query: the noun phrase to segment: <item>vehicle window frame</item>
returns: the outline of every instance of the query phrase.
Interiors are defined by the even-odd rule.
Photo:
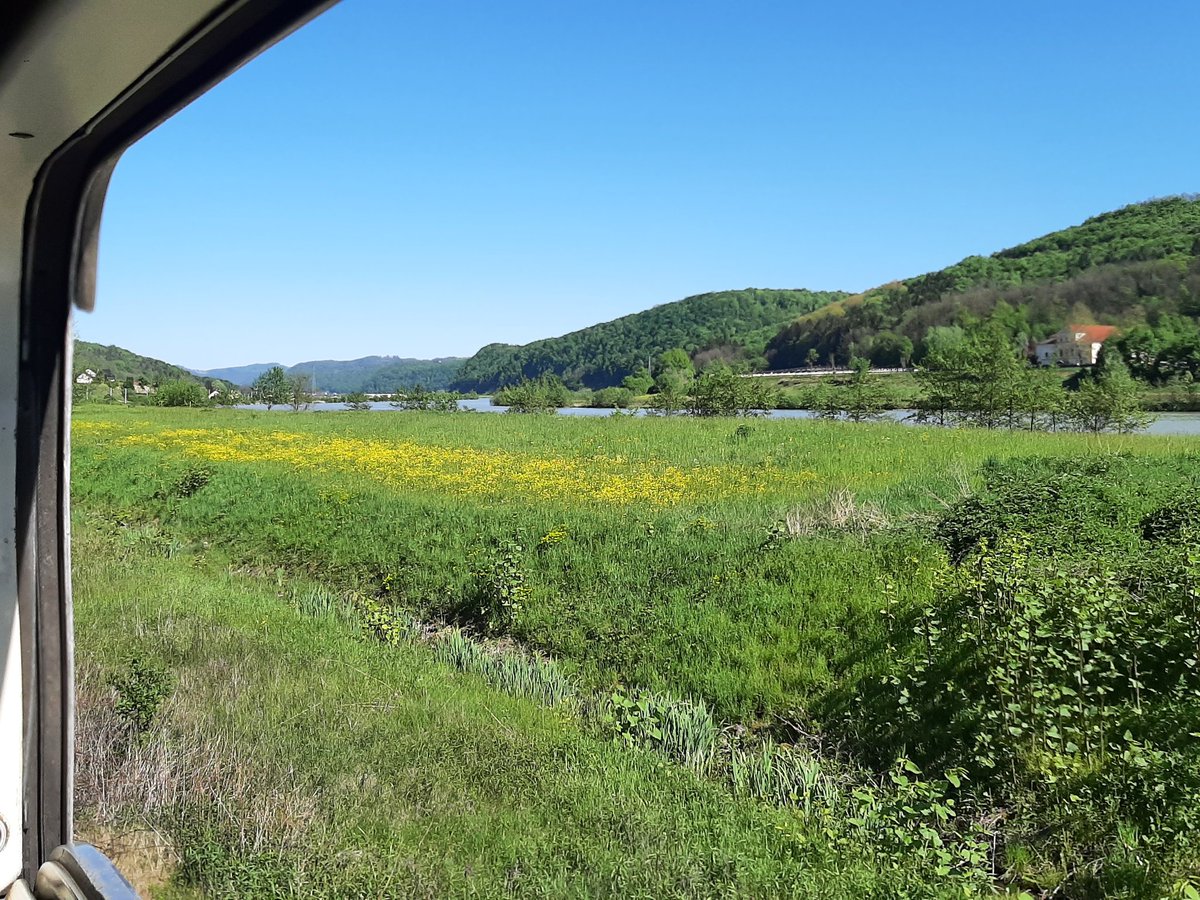
[[[236,0],[218,5],[192,30],[167,49],[153,66],[43,160],[25,211],[19,309],[20,358],[18,363],[15,440],[16,574],[24,695],[24,804],[22,874],[29,883],[55,848],[72,841],[73,741],[73,652],[70,565],[69,497],[72,306],[90,309],[94,293],[99,224],[108,180],[121,154],[128,146],[268,47],[331,6],[337,0]]]

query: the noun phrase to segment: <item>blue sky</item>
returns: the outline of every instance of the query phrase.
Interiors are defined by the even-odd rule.
[[[346,0],[221,84],[128,151],[113,179],[102,229],[97,312],[76,321],[79,336],[196,368],[383,354],[418,357],[469,355],[488,341],[527,342],[705,291],[751,286],[859,290],[997,250],[1132,201],[1200,189],[1200,119],[1193,110],[1200,74],[1194,55],[1200,8],[1195,2],[907,3],[714,2]]]

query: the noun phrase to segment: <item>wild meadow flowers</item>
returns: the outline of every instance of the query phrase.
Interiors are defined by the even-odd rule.
[[[236,430],[221,428],[140,429],[116,437],[106,423],[76,422],[76,430],[81,436],[93,431],[118,446],[150,448],[213,463],[275,464],[301,471],[368,479],[404,492],[433,492],[471,497],[595,503],[613,506],[644,505],[666,508],[688,502],[762,494],[776,473],[736,466],[682,465],[603,454],[547,455],[463,446],[444,446],[403,439],[393,441],[268,430]]]

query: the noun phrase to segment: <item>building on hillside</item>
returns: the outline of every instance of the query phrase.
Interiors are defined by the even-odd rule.
[[[1033,352],[1036,363],[1040,366],[1062,365],[1067,366],[1092,366],[1096,364],[1101,347],[1116,331],[1115,326],[1067,324],[1063,330],[1034,345]]]
[[[93,370],[89,368],[78,374],[75,380],[76,383],[82,385],[88,385],[94,383],[97,379],[97,373]]]
[[[134,382],[133,389],[135,394],[140,395],[149,395],[154,393],[154,389],[139,379]]]

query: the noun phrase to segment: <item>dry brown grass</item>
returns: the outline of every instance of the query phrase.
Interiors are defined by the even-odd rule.
[[[248,854],[284,852],[310,845],[318,817],[318,800],[291,771],[266,775],[270,765],[235,752],[234,740],[202,725],[194,705],[199,702],[178,691],[162,706],[157,723],[141,736],[116,712],[115,695],[92,663],[80,661],[76,683],[75,802],[78,835],[108,854],[142,893],[167,882],[179,864],[177,829],[197,818],[224,837],[232,851]]]
[[[878,504],[859,501],[850,490],[839,488],[831,491],[813,504],[787,512],[784,525],[789,536],[804,536],[830,532],[847,533],[863,536],[885,529],[891,524],[888,516]]]

